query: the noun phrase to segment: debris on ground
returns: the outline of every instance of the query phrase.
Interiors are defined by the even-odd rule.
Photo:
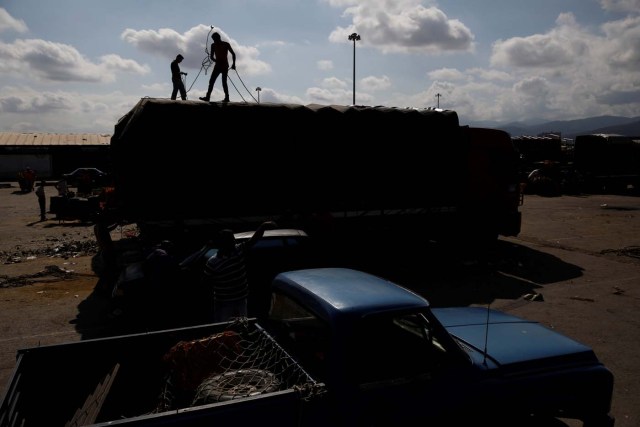
[[[601,251],[601,254],[605,254],[610,253],[620,256],[626,256],[640,259],[640,246],[628,246],[621,249],[606,249]]]
[[[57,257],[65,259],[83,256],[91,256],[96,254],[99,248],[97,242],[93,240],[87,240],[83,241],[71,241],[59,243],[51,246],[35,249],[23,250],[19,247],[11,251],[0,251],[0,258],[3,264],[11,264],[23,262],[28,260],[32,260],[38,257]]]
[[[38,258],[54,258],[67,259],[85,256],[93,256],[97,254],[99,249],[97,242],[90,240],[82,241],[69,241],[55,244],[47,247],[25,250],[23,250],[19,247],[11,251],[0,251],[0,259],[3,264],[14,264],[33,261]],[[35,273],[14,276],[0,275],[0,288],[17,287],[29,285],[35,282],[68,280],[77,274],[73,271],[56,265],[46,265],[44,269]]]

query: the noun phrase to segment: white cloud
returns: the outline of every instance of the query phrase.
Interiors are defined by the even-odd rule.
[[[100,58],[102,65],[112,70],[125,72],[142,75],[150,73],[150,68],[147,66],[138,64],[135,60],[125,59],[117,55],[109,54],[110,55],[105,55]]]
[[[491,64],[495,66],[509,67],[544,68],[549,67],[553,68],[568,65],[574,63],[576,58],[580,58],[587,54],[589,49],[585,35],[576,24],[572,14],[561,14],[557,20],[558,26],[546,34],[536,34],[526,37],[516,37],[506,40],[499,40],[494,43]]]
[[[157,30],[141,30],[127,29],[122,32],[121,39],[144,52],[169,59],[173,59],[179,52],[184,56],[184,60],[180,67],[185,68],[200,69],[203,63],[207,60],[212,40],[211,36],[212,32],[211,27],[201,24],[181,34],[174,30],[165,28]],[[229,38],[223,31],[216,29],[223,41],[229,41],[237,57],[236,68],[244,75],[250,76],[267,74],[271,72],[271,66],[267,63],[258,59],[260,52],[256,47],[241,45],[234,40]],[[206,45],[206,51],[202,48]]]
[[[499,82],[509,82],[513,80],[513,76],[506,72],[498,70],[490,69],[476,68],[472,68],[465,71],[469,76],[473,76],[479,79],[483,80]]]
[[[9,31],[11,30],[20,33],[28,32],[28,28],[26,24],[23,20],[16,19],[11,16],[4,8],[0,8],[0,32]]]
[[[455,81],[466,80],[467,76],[459,70],[451,68],[442,68],[437,70],[434,70],[428,73],[428,77],[432,80],[440,80]]]
[[[360,86],[366,91],[379,91],[388,89],[391,85],[391,79],[385,75],[380,77],[374,76],[369,76],[361,79]]]
[[[11,73],[27,78],[34,78],[41,81],[105,83],[114,81],[116,77],[113,71],[117,69],[121,71],[125,69],[141,74],[148,72],[148,67],[142,66],[131,60],[125,60],[116,55],[109,55],[102,58],[103,62],[95,63],[85,57],[72,46],[38,39],[18,39],[10,44],[0,42],[0,72]]]
[[[376,0],[371,0],[360,2],[334,0],[329,3],[336,7],[347,7],[343,14],[351,17],[351,24],[346,27],[337,27],[329,36],[330,41],[338,43],[349,42],[348,35],[354,32],[358,33],[361,37],[360,43],[365,46],[379,50],[383,53],[436,53],[474,51],[474,35],[460,20],[448,18],[446,14],[435,6],[425,8],[420,0],[400,0],[396,1]]]
[[[352,97],[352,91],[345,89],[331,89],[315,87],[311,87],[306,90],[306,96],[310,99],[312,103],[327,104],[350,104]]]
[[[348,87],[348,83],[336,77],[329,77],[322,80],[321,86],[324,88],[333,89],[342,89]]]
[[[640,13],[640,0],[600,0],[601,5],[603,9],[610,11],[619,12],[623,12]]]
[[[39,91],[27,86],[12,86],[3,88],[3,94],[0,94],[0,125],[4,131],[17,131],[37,129],[42,132],[74,133],[79,132],[113,132],[114,124],[139,101],[140,97],[135,95],[126,95],[120,92],[115,92],[102,95],[96,95],[67,91]],[[35,124],[32,128],[25,127],[27,123]]]
[[[317,60],[317,65],[318,69],[323,70],[332,70],[334,66],[333,63],[333,61],[329,60],[319,60],[318,62]]]
[[[640,70],[640,16],[636,17],[631,17],[618,21],[608,23],[603,26],[603,30],[606,34],[608,55],[606,59],[612,68],[621,68],[629,71],[633,71],[637,74]]]
[[[284,103],[303,104],[304,101],[300,98],[296,96],[285,95],[268,88],[262,88],[260,95],[260,103]]]

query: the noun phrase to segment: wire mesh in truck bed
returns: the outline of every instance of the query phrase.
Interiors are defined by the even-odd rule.
[[[167,366],[166,381],[155,412],[160,412],[242,398],[281,390],[296,389],[304,400],[323,391],[323,386],[312,379],[306,371],[263,329],[258,325],[241,318],[233,322],[225,331],[201,339],[179,342],[166,353],[163,359]]]

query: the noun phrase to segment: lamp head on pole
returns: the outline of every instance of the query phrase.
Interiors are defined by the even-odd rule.
[[[357,41],[361,40],[361,36],[354,32],[355,33],[350,34],[348,37],[349,40]]]

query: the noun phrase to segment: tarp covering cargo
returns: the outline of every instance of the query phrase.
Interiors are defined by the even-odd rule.
[[[111,141],[111,150],[117,197],[130,219],[174,219],[293,215],[314,212],[363,211],[386,209],[428,209],[433,206],[449,206],[455,204],[464,183],[468,145],[454,111],[425,109],[355,106],[233,103],[224,104],[144,98],[116,124]]]

